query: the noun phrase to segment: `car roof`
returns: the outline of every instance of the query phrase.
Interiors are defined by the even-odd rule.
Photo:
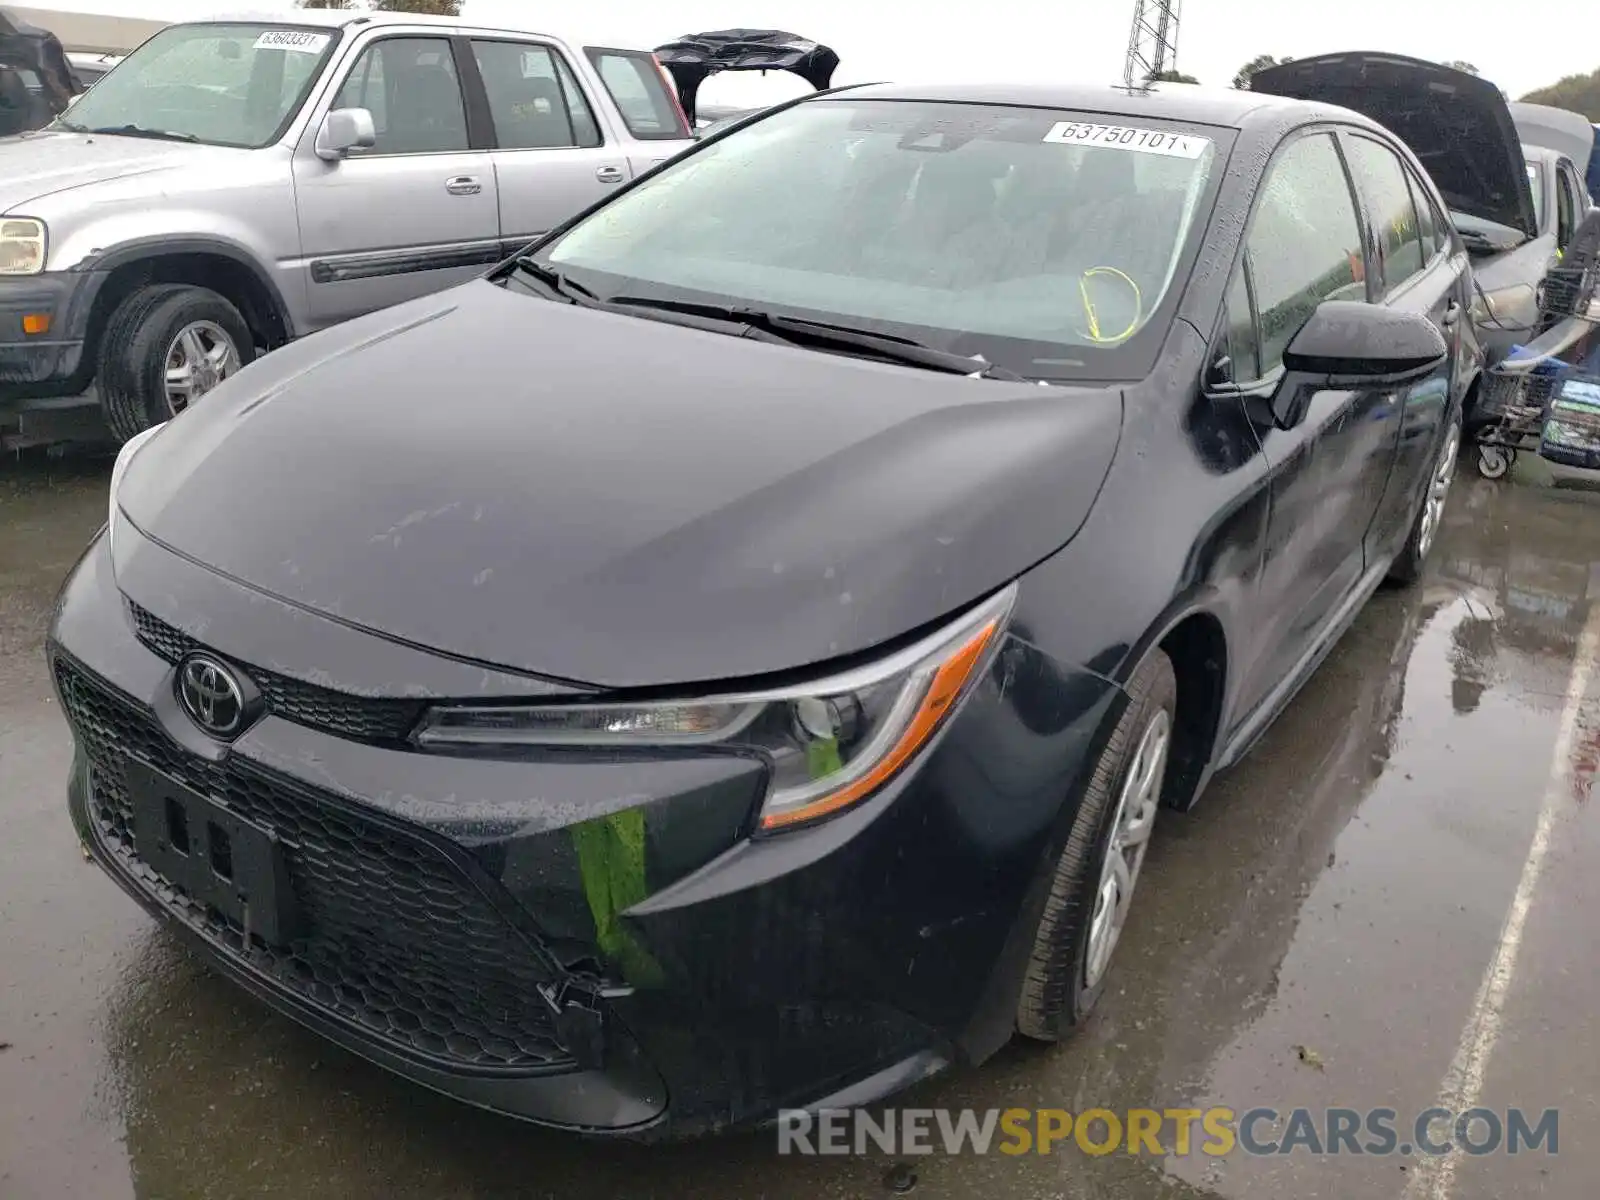
[[[366,28],[434,26],[444,29],[468,29],[557,38],[574,45],[619,48],[643,48],[619,45],[614,39],[593,39],[575,35],[565,25],[560,31],[513,23],[472,21],[457,17],[384,11],[327,9],[256,10],[226,10],[191,21],[173,22],[180,25],[230,23],[245,23],[333,29],[356,27]]]
[[[1084,111],[1133,118],[1143,117],[1245,129],[1258,122],[1277,125],[1298,116],[1306,122],[1322,119],[1374,127],[1369,119],[1341,107],[1234,89],[1175,84],[1134,91],[1121,86],[1050,83],[996,83],[992,84],[876,84],[846,88],[843,94],[885,99],[1021,106]]]

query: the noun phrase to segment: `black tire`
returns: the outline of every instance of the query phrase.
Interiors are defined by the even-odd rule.
[[[1024,982],[1017,1014],[1017,1030],[1028,1038],[1053,1043],[1086,1018],[1104,992],[1107,973],[1091,984],[1087,976],[1090,926],[1121,793],[1143,736],[1160,713],[1165,715],[1169,737],[1174,725],[1177,690],[1173,666],[1165,653],[1155,649],[1135,673],[1128,687],[1130,700],[1094,768],[1068,838],[1055,867]]]
[[[232,342],[240,368],[253,360],[255,348],[251,331],[236,307],[221,295],[206,288],[177,284],[160,284],[141,288],[128,295],[112,313],[101,338],[97,379],[101,406],[109,430],[120,443],[174,415],[168,403],[165,378],[168,353],[182,329],[203,321],[220,329]]]
[[[1455,452],[1448,469],[1452,479],[1459,464],[1459,452],[1464,440],[1461,417],[1458,413],[1452,420],[1448,433],[1429,468],[1428,485],[1404,546],[1391,565],[1386,582],[1393,587],[1410,587],[1422,577],[1428,556],[1437,540],[1439,531],[1436,523],[1426,545],[1423,544],[1424,520],[1429,510],[1429,501],[1445,456],[1449,452],[1453,436]],[[1442,525],[1442,513],[1438,516],[1437,523]]]

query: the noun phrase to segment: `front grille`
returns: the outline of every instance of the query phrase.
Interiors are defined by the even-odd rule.
[[[574,1061],[557,1040],[548,1008],[535,989],[548,982],[527,942],[454,865],[428,841],[237,760],[214,765],[188,754],[168,738],[147,711],[100,684],[68,661],[58,660],[54,668],[68,716],[91,764],[90,817],[105,849],[176,917],[202,934],[219,953],[264,971],[278,986],[395,1048],[448,1066],[532,1074],[571,1069]],[[241,816],[271,828],[283,842],[292,892],[299,908],[301,935],[281,949],[250,938],[214,910],[203,908],[137,856],[134,848],[132,808],[123,767],[129,755],[228,806]]]
[[[353,696],[239,663],[262,692],[270,712],[292,722],[356,740],[375,742],[396,742],[405,739],[421,719],[426,705],[417,701]],[[190,654],[208,649],[201,643],[130,601],[128,605],[139,640],[160,657],[174,664]]]

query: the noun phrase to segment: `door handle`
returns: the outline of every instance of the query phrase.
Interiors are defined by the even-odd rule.
[[[1462,313],[1462,305],[1457,301],[1451,301],[1448,305],[1443,316],[1441,323],[1447,329],[1455,326],[1458,322]]]
[[[450,194],[460,196],[475,195],[481,193],[482,189],[481,183],[476,177],[466,176],[457,176],[446,181],[445,188]]]
[[[609,184],[622,182],[624,178],[624,173],[621,168],[614,165],[603,165],[596,170],[596,177],[600,182]]]

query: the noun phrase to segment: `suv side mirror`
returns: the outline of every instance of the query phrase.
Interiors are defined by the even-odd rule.
[[[376,144],[375,124],[371,112],[364,108],[335,109],[326,114],[318,131],[315,144],[315,151],[318,157],[326,161],[335,162],[344,158],[351,150],[371,148]]]

